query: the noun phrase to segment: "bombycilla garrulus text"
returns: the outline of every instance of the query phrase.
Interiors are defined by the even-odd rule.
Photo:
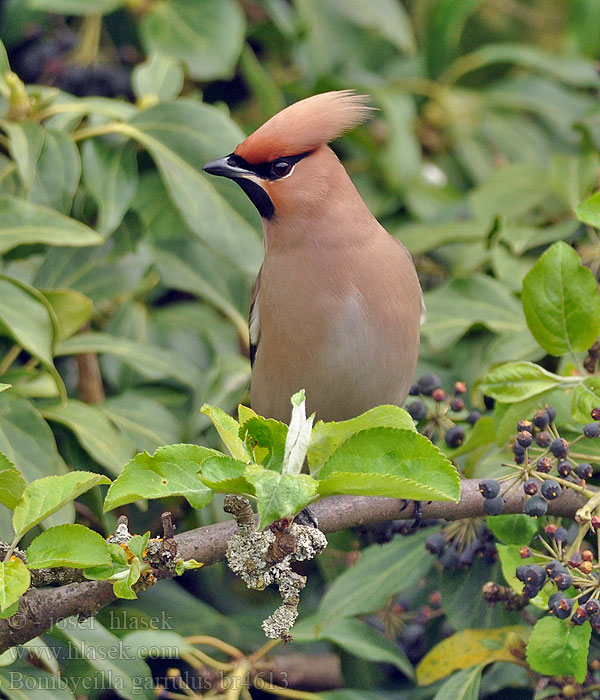
[[[244,190],[263,218],[265,257],[255,285],[250,313],[251,359],[253,363],[251,405],[258,414],[288,422],[291,410],[290,397],[300,389],[306,389],[307,409],[324,421],[349,419],[379,404],[403,404],[412,383],[419,349],[419,327],[423,309],[421,290],[413,262],[407,250],[380,225],[358,193],[342,164],[327,144],[371,115],[368,98],[346,90],[319,94],[293,104],[271,118],[228,155],[205,165],[204,171],[232,179]]]

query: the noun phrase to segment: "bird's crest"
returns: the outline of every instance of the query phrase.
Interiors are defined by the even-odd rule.
[[[318,94],[295,103],[276,114],[260,127],[235,149],[235,153],[251,164],[269,162],[281,157],[300,154],[311,150],[322,144],[326,144],[370,117],[375,108],[366,105],[370,97],[363,95],[356,95],[351,89]]]

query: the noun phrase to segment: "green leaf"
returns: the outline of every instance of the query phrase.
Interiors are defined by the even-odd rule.
[[[0,610],[5,611],[17,601],[27,590],[30,584],[30,575],[29,571],[22,560],[14,556],[10,561],[6,561],[0,562]]]
[[[497,548],[502,570],[503,577],[515,592],[522,594],[523,590],[523,583],[516,578],[516,568],[523,563],[520,553],[520,545],[508,544],[497,544]],[[548,598],[555,591],[555,587],[548,581],[544,587],[530,602],[537,607],[543,609],[547,609]],[[547,560],[534,554],[526,560],[528,564],[540,564],[544,565]]]
[[[217,3],[207,0],[173,0],[168,3],[160,3],[153,6],[144,14],[139,25],[142,40],[149,53],[155,52],[164,54],[183,61],[191,77],[196,80],[204,81],[232,77],[236,62],[241,51],[244,34],[244,17],[240,7],[234,0],[221,0]]]
[[[155,162],[172,199],[190,229],[216,253],[250,275],[257,274],[262,257],[262,246],[257,232],[218,192],[222,184],[211,181],[202,172],[203,165],[212,158],[231,151],[244,137],[234,124],[215,108],[190,101],[180,101],[171,103],[163,103],[141,112],[127,123],[118,125],[117,131],[131,137],[148,150]],[[155,7],[173,8],[174,3]],[[202,16],[195,7],[194,12],[200,20]]]
[[[135,149],[133,143],[125,143],[115,148],[98,139],[89,139],[83,144],[82,155],[84,183],[97,204],[99,211],[97,230],[105,236],[113,233],[122,221],[136,193],[138,184],[138,170]]]
[[[94,0],[93,6],[86,0],[28,0],[28,4],[31,8],[53,13],[71,15],[106,14],[126,5],[126,0]]]
[[[479,665],[460,671],[452,675],[435,694],[433,700],[478,700],[483,665]]]
[[[134,92],[138,100],[150,98],[160,101],[175,99],[181,91],[184,81],[184,73],[179,61],[169,55],[158,53],[153,53],[142,63],[137,65],[132,72],[132,84]]]
[[[239,437],[240,425],[236,420],[219,408],[205,403],[201,408],[201,412],[209,417],[217,430],[223,442],[226,446],[232,456],[237,459],[247,462],[251,457],[244,443]]]
[[[184,496],[193,508],[201,508],[212,500],[212,492],[198,479],[198,473],[204,460],[218,453],[213,450],[195,445],[177,444],[159,448],[152,456],[147,453],[139,454],[124,466],[122,473],[113,483],[109,489],[104,504],[105,512],[127,503],[146,498],[163,498],[171,496]]]
[[[596,228],[600,228],[600,191],[598,191],[578,205],[575,210],[578,219],[584,223]]]
[[[19,472],[14,468],[4,469],[0,470],[0,502],[12,511],[14,509],[21,496],[26,485],[25,481]],[[0,454],[0,465],[2,467],[4,455]]]
[[[468,453],[486,446],[494,444],[496,436],[494,426],[494,419],[490,416],[482,416],[475,424],[472,430],[468,432],[465,440],[460,447],[450,451],[448,455],[451,460]]]
[[[87,568],[83,571],[83,575],[88,579],[93,580],[105,580],[114,579],[115,576],[127,572],[126,576],[129,577],[129,565],[125,551],[120,545],[112,542],[107,542],[107,551],[109,556],[110,564],[91,567]]]
[[[254,487],[248,481],[245,476],[247,467],[247,463],[227,456],[218,456],[214,457],[210,457],[202,463],[201,472],[199,477],[202,482],[211,489],[217,492],[226,493],[254,494]]]
[[[341,618],[314,627],[312,635],[301,636],[294,628],[294,641],[325,640],[332,642],[357,657],[368,661],[388,663],[392,664],[408,677],[412,678],[414,674],[413,667],[399,645],[385,636],[378,630],[361,620],[354,618]]]
[[[8,97],[10,93],[10,90],[6,84],[4,76],[10,70],[10,66],[7,53],[3,42],[0,39],[0,96]]]
[[[334,6],[343,15],[359,26],[388,40],[401,51],[411,53],[416,52],[416,43],[409,15],[403,6],[392,0],[345,0],[341,2],[335,2]]]
[[[288,515],[294,515],[308,505],[317,493],[317,482],[307,474],[281,474],[250,464],[245,471],[245,479],[251,484],[258,499],[259,529],[263,529],[272,522]]]
[[[453,344],[474,325],[481,324],[496,333],[520,332],[526,327],[521,307],[511,292],[501,283],[487,276],[478,275],[470,278],[455,279],[448,283],[440,286],[425,295],[427,311],[427,321],[422,327],[423,336],[434,350],[441,351]]]
[[[103,689],[108,685],[113,688],[117,695],[126,700],[153,700],[155,696],[152,675],[147,664],[131,655],[120,639],[105,628],[94,617],[78,623],[76,618],[68,618],[54,626],[52,633],[65,641],[72,659],[79,655],[101,674],[100,678],[104,680]]]
[[[260,416],[255,416],[242,424],[239,432],[245,443],[249,452],[253,453],[257,462],[269,469],[281,472],[284,458],[288,428],[284,423],[271,419],[266,419]]]
[[[148,530],[143,536],[135,535],[127,542],[127,546],[130,551],[134,554],[141,560],[144,556],[144,552],[148,544],[150,536],[150,532]]]
[[[600,377],[596,375],[585,377],[581,383],[577,385],[573,393],[571,408],[573,417],[577,421],[584,423],[590,422],[590,414],[592,409],[600,406]]]
[[[441,452],[425,437],[415,432],[390,428],[370,428],[353,435],[336,450],[326,462],[319,475],[319,492],[322,496],[337,493],[384,496],[422,500],[458,500],[460,493],[459,478],[455,468]]]
[[[115,474],[119,474],[123,465],[130,459],[135,450],[135,445],[109,421],[99,406],[87,404],[75,399],[69,399],[65,405],[40,406],[40,411],[46,420],[59,423],[67,427],[74,433],[82,447],[99,463]]]
[[[3,326],[16,342],[42,363],[47,370],[51,373],[62,395],[65,390],[62,380],[53,363],[53,349],[55,337],[55,320],[51,315],[49,307],[44,297],[35,289],[17,280],[0,276],[0,333]]]
[[[581,382],[581,378],[573,378],[556,375],[531,362],[522,361],[503,364],[493,369],[488,373],[480,387],[482,392],[503,403],[513,403],[530,398],[549,390],[561,384],[569,384]]]
[[[433,565],[433,557],[423,556],[424,541],[430,532],[419,532],[408,538],[399,538],[383,545],[373,545],[363,550],[361,559],[336,579],[322,598],[316,613],[319,623],[369,613],[382,607],[391,596],[405,590],[409,590],[428,574]]]
[[[0,669],[0,682],[3,688],[3,692],[9,700],[25,700],[31,692],[35,692],[36,700],[76,700],[75,696],[63,678],[58,676],[59,670],[54,668],[52,662],[45,661],[45,665],[52,669],[52,673],[33,666],[30,662],[17,660],[11,664]],[[53,649],[45,644],[38,638],[32,641],[34,647],[31,651],[32,655],[40,660],[49,657],[55,659]],[[12,647],[11,649],[19,658],[23,658],[23,647]],[[27,690],[25,688],[35,688],[35,691]],[[31,642],[23,646],[27,649]]]
[[[578,683],[583,683],[587,670],[588,651],[591,634],[591,626],[587,624],[575,627],[566,620],[561,620],[547,615],[538,621],[532,631],[527,648],[527,661],[533,670],[548,676],[574,676]]]
[[[196,649],[190,644],[179,634],[171,630],[165,629],[152,629],[144,630],[140,629],[135,631],[130,632],[123,637],[123,643],[133,657],[140,658],[179,658],[184,654],[188,654]]]
[[[12,384],[0,383],[0,392],[5,391],[12,387]]]
[[[61,342],[55,349],[55,354],[59,356],[89,353],[107,353],[117,357],[147,378],[153,380],[161,379],[165,377],[173,377],[185,385],[194,387],[201,384],[201,377],[196,367],[184,357],[179,354],[160,347],[155,344],[149,347],[147,343],[140,342],[121,336],[116,336],[106,333],[97,333],[91,332],[79,334]]]
[[[318,421],[313,429],[308,451],[308,459],[311,467],[311,471],[315,471],[324,464],[343,442],[353,435],[365,429],[377,427],[388,427],[416,431],[413,420],[405,410],[397,406],[391,405],[382,405],[374,408],[352,419],[339,422],[330,422]]]
[[[76,524],[66,524],[50,528],[36,537],[27,548],[27,564],[30,569],[61,567],[83,568],[108,564],[111,562],[106,540],[99,534],[82,525]]]
[[[16,506],[13,516],[13,525],[15,532],[19,538],[46,518],[66,504],[92,488],[100,484],[109,484],[110,480],[106,476],[84,471],[75,471],[67,474],[51,476],[35,480],[26,486],[20,501]]]
[[[58,322],[58,340],[64,339],[73,335],[90,320],[93,312],[93,304],[91,300],[80,292],[72,289],[64,289],[60,290],[44,290],[42,293],[52,308]]]
[[[497,539],[506,544],[519,545],[528,545],[533,537],[538,532],[538,522],[533,518],[525,514],[514,514],[510,515],[500,515],[487,518],[487,526],[493,533]]]
[[[85,225],[48,208],[6,195],[0,195],[0,254],[23,244],[40,243],[59,246],[87,246],[100,244],[103,240],[101,236]]]
[[[403,225],[398,228],[392,228],[391,232],[406,246],[412,255],[420,255],[428,252],[447,243],[467,243],[484,241],[490,226],[485,222],[474,220],[466,221],[450,221],[442,223],[412,223]]]
[[[479,630],[463,630],[443,640],[427,653],[417,666],[416,673],[417,680],[420,685],[428,685],[435,682],[457,670],[469,669],[479,664],[483,665],[499,661],[515,662],[516,658],[511,652],[528,632],[527,628],[520,626],[507,626],[507,627]]]
[[[582,265],[579,255],[565,242],[556,242],[539,260],[525,278],[523,284],[523,306],[528,325],[535,338],[548,353],[559,356],[564,354],[587,350],[594,342],[600,332],[600,296],[595,278],[590,270]]]

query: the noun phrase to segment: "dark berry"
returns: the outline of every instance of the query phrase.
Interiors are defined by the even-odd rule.
[[[445,436],[445,440],[447,445],[452,448],[455,448],[461,445],[465,437],[465,432],[463,427],[457,425],[448,429]]]
[[[426,417],[428,411],[427,406],[424,402],[419,400],[415,400],[408,405],[406,410],[414,420],[418,421]]]
[[[558,575],[563,573],[567,573],[566,567],[560,562],[556,560],[553,560],[547,563],[546,563],[544,567],[547,574],[552,580]]]
[[[555,542],[562,544],[566,544],[568,540],[568,535],[567,530],[563,527],[559,527],[556,531],[554,538]]]
[[[560,460],[557,465],[557,470],[558,474],[562,477],[567,477],[572,471],[572,466],[569,462],[565,460]]]
[[[515,442],[513,446],[514,459],[516,464],[522,464],[525,459],[525,448],[520,445],[519,443]]]
[[[556,532],[558,528],[558,526],[553,523],[550,523],[544,527],[544,531],[547,536],[552,539],[553,539]]]
[[[497,480],[491,479],[483,479],[479,484],[478,491],[482,494],[484,498],[489,499],[496,498],[500,491],[500,484]]]
[[[552,469],[552,460],[548,457],[540,458],[536,464],[536,470],[542,473],[549,473]]]
[[[404,626],[400,633],[400,638],[403,644],[408,646],[412,646],[416,644],[425,637],[425,629],[423,625],[417,624],[411,624]]]
[[[457,412],[462,411],[465,407],[465,403],[463,399],[461,398],[455,398],[451,401],[450,406],[451,410]]]
[[[561,487],[559,483],[552,479],[551,479],[544,482],[541,487],[541,491],[543,496],[546,500],[553,500],[557,498],[561,493]]]
[[[527,495],[532,496],[536,495],[538,492],[538,487],[539,489],[538,482],[534,479],[530,479],[523,483],[523,490]]]
[[[534,598],[540,591],[542,587],[532,583],[526,583],[523,588],[522,592],[523,596],[529,599]]]
[[[577,466],[576,472],[579,477],[586,480],[592,478],[594,471],[592,466],[588,463],[582,463]]]
[[[409,395],[414,396],[419,394],[419,388],[417,384],[416,383],[411,386],[409,391]]]
[[[557,438],[550,444],[550,450],[555,457],[560,458],[565,458],[568,454],[569,449],[567,441],[563,438]]]
[[[587,613],[583,607],[578,607],[571,617],[571,622],[575,625],[582,625],[587,619]]]
[[[559,590],[565,590],[569,588],[573,583],[573,578],[571,574],[567,571],[561,572],[554,576],[553,579],[555,584]]]
[[[529,447],[533,441],[533,437],[531,433],[527,431],[521,431],[517,436],[517,440],[518,444],[525,448]]]
[[[495,544],[491,542],[485,542],[481,551],[481,555],[483,559],[486,564],[491,565],[497,561],[498,557],[498,553]]]
[[[420,393],[427,395],[431,395],[434,390],[441,387],[442,383],[439,377],[432,373],[422,376],[417,382],[417,386]]]
[[[526,565],[525,578],[525,583],[531,583],[540,587],[545,583],[547,574],[543,568],[539,565]]]
[[[476,555],[475,548],[471,545],[465,548],[462,552],[459,557],[459,564],[462,566],[468,567],[472,565]]]
[[[549,419],[551,423],[555,421],[556,417],[556,410],[552,407],[547,405],[546,404],[545,409],[549,417]]]
[[[443,568],[448,569],[457,567],[459,562],[459,557],[457,552],[454,547],[448,547],[443,553],[439,559],[439,561]]]
[[[484,405],[487,410],[493,410],[495,405],[495,401],[492,397],[485,395],[483,397]]]
[[[600,407],[594,407],[591,412],[591,416],[593,420],[600,421]]]
[[[527,500],[524,507],[524,512],[529,515],[533,517],[539,517],[545,515],[547,511],[548,507],[546,500],[542,496],[536,495]]]
[[[534,416],[532,421],[535,426],[543,430],[549,425],[550,419],[548,414],[546,410],[539,410]]]
[[[504,509],[504,501],[501,495],[491,499],[486,499],[483,504],[485,511],[490,515],[498,515],[502,513]]]
[[[591,599],[586,602],[584,607],[586,612],[589,617],[594,617],[600,613],[600,602],[596,599]]]
[[[550,612],[560,619],[565,619],[571,615],[573,602],[570,598],[565,597],[549,605]]]
[[[566,594],[561,591],[560,591],[551,595],[548,600],[548,605],[550,606],[554,605],[558,603],[562,600],[566,598]]]
[[[439,556],[442,554],[445,548],[446,542],[445,536],[441,533],[435,533],[428,536],[425,542],[425,548],[432,554]]]
[[[527,572],[529,568],[530,565],[525,564],[517,567],[515,573],[516,578],[520,581],[524,583],[526,582]]]
[[[537,433],[535,437],[536,444],[541,447],[544,448],[548,447],[552,441],[552,436],[546,431],[542,431]]]
[[[590,621],[592,629],[596,634],[600,634],[600,615],[597,615],[590,619]]]
[[[569,566],[573,568],[579,568],[583,562],[583,558],[579,552],[575,552],[568,561]]]
[[[520,420],[517,424],[517,433],[525,431],[530,433],[534,432],[532,430],[532,422],[526,419],[522,419],[524,420]]]
[[[469,424],[473,425],[481,418],[481,414],[478,410],[473,410],[467,417],[466,419]]]
[[[588,438],[597,438],[600,434],[600,423],[589,423],[584,426],[583,431],[584,435]]]

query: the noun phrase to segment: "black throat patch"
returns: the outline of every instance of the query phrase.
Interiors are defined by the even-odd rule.
[[[245,178],[232,178],[232,180],[238,184],[250,199],[262,217],[268,220],[272,219],[275,213],[274,206],[272,201],[266,192],[261,186],[254,182]]]

